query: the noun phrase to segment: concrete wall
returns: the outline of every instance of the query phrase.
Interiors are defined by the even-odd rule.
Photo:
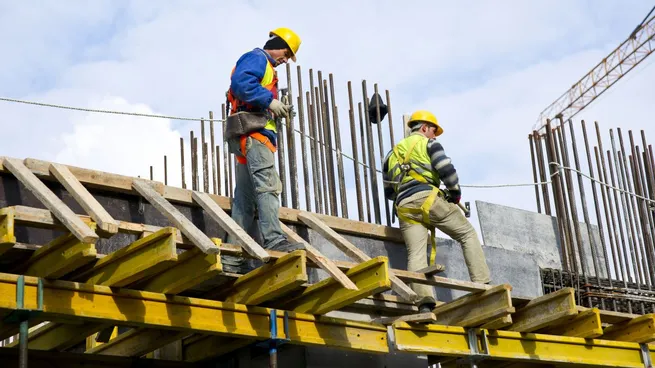
[[[487,247],[503,249],[518,252],[533,258],[539,267],[561,269],[562,265],[561,247],[556,217],[481,201],[476,201],[476,206],[479,218],[483,242]],[[576,254],[578,266],[580,270],[582,258],[586,261],[586,265],[589,275],[599,275],[603,278],[607,276],[598,227],[592,224],[591,229],[599,267],[597,274],[594,265],[594,259],[592,251],[592,244],[589,240],[589,234],[586,223],[579,223],[583,246],[581,250],[583,257]]]

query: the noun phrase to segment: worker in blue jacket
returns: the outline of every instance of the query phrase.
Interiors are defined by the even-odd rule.
[[[279,220],[279,196],[282,190],[282,185],[275,167],[274,153],[277,149],[277,130],[275,117],[289,117],[293,107],[278,100],[278,79],[275,67],[284,64],[290,59],[296,62],[296,57],[301,41],[297,34],[287,28],[279,28],[269,32],[269,38],[263,48],[256,48],[242,55],[232,70],[230,87],[227,94],[231,114],[244,111],[265,113],[268,118],[266,126],[259,130],[228,140],[228,146],[236,158],[236,186],[232,206],[231,218],[247,232],[255,222],[255,212],[258,216],[259,231],[263,239],[263,248],[284,251],[289,251],[303,248],[299,243],[290,243],[281,228]],[[222,256],[223,266],[227,272],[243,272],[249,269],[243,265],[243,259],[231,256]],[[228,243],[235,243],[235,239],[228,237]]]

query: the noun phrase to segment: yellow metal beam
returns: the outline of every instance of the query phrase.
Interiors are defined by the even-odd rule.
[[[222,266],[220,260],[220,255],[215,253],[205,254],[197,248],[193,248],[184,252],[178,256],[178,260],[169,268],[142,283],[139,283],[137,288],[141,290],[157,292],[168,294],[177,294],[181,292],[192,288],[219,275],[222,271]],[[211,238],[216,246],[220,246],[221,240],[217,238]]]
[[[82,321],[89,321],[114,325],[126,325],[134,327],[160,328],[195,333],[211,334],[243,338],[270,339],[270,317],[271,309],[246,305],[125,289],[113,289],[109,287],[63,281],[44,280],[42,293],[43,309],[40,317],[53,321],[74,317]],[[299,313],[289,312],[288,317],[289,339],[291,343],[324,346],[363,351],[384,353],[388,352],[386,328],[381,325]],[[16,310],[18,306],[16,301],[18,276],[0,273],[0,312]],[[38,278],[26,276],[24,291],[25,295],[24,308],[37,309]],[[279,312],[276,319],[278,331],[284,331],[284,314]]]
[[[300,295],[289,300],[288,302],[281,304],[282,308],[304,313],[323,314],[343,307],[352,303],[357,300],[391,289],[391,284],[387,257],[376,257],[362,263],[346,272],[347,277],[354,282],[358,289],[354,291],[343,287],[338,281],[333,278],[328,278],[322,281],[312,285],[303,291]]]
[[[497,330],[477,330],[478,349],[482,349],[482,331],[487,332],[488,350],[488,359],[541,364],[573,365],[603,367],[644,368],[644,364],[642,360],[640,345],[636,343],[589,339]],[[467,329],[460,327],[433,325],[410,325],[406,323],[400,323],[393,326],[394,344],[397,350],[421,354],[458,357],[468,357],[472,354],[469,346]],[[655,359],[655,347],[648,346],[651,359]]]
[[[27,275],[54,279],[58,279],[75,270],[96,260],[97,254],[95,244],[82,242],[73,235],[69,233],[56,238],[46,245],[35,251],[25,265],[21,265],[22,269],[27,269],[23,273]],[[90,228],[95,231],[96,226],[95,223],[90,223]]]
[[[90,269],[78,275],[74,276],[74,280],[80,281],[90,284],[95,284],[116,287],[126,286],[142,278],[161,272],[172,265],[177,259],[175,244],[175,228],[168,227],[139,240],[102,258]],[[70,324],[45,325],[29,335],[29,348],[41,350],[59,350],[76,344],[84,340],[88,336],[101,330],[107,326],[96,323],[76,325]]]
[[[336,279],[328,278],[307,288],[299,295],[280,305],[279,307],[297,312],[316,314],[323,314],[340,308],[362,298],[390,289],[391,285],[388,269],[388,257],[377,257],[352,268],[346,272],[347,277],[354,282],[359,290],[355,291],[343,287]],[[205,360],[229,352],[250,343],[254,340],[231,341],[220,337],[210,337],[201,339],[190,339],[184,345],[184,356],[193,361]]]
[[[507,330],[522,332],[533,332],[548,327],[553,326],[564,321],[570,317],[579,314],[575,304],[574,288],[565,288],[555,292],[541,296],[532,300],[527,304],[512,315],[513,323]]]
[[[306,265],[306,252],[302,250],[297,250],[286,255],[273,262],[267,263],[243,276],[239,277],[234,283],[231,288],[227,289],[225,295],[224,301],[252,305],[256,305],[275,298],[280,297],[297,288],[308,281]]]
[[[14,231],[15,221],[14,223],[15,214],[15,210],[11,207],[0,209],[0,254],[1,254],[12,248],[16,241]]]
[[[305,251],[297,250],[254,270],[249,273],[238,278],[231,287],[226,289],[225,301],[243,304],[258,304],[283,295],[307,282],[306,261]],[[135,329],[121,335],[108,343],[88,351],[86,353],[97,354],[131,356],[140,356],[185,336],[185,333],[174,331],[164,331],[149,329]],[[206,257],[212,255],[206,255],[199,250],[192,249],[186,252],[195,252]],[[214,336],[207,336],[208,339],[219,338]],[[150,291],[161,292],[161,290],[146,290]],[[205,352],[214,353],[213,349]],[[200,349],[196,355],[204,350]],[[221,341],[227,340],[224,336]]]
[[[73,280],[91,284],[124,287],[136,281],[158,273],[170,267],[177,259],[175,240],[176,228],[168,227],[156,232],[108,255],[99,260],[91,269],[73,277]]]
[[[600,310],[596,308],[593,308],[582,312],[565,320],[558,326],[550,328],[547,328],[540,332],[549,334],[585,338],[596,338],[604,334],[601,323]]]
[[[467,327],[477,326],[506,316],[516,311],[512,305],[511,294],[511,286],[507,284],[502,284],[485,291],[466,295],[447,303],[442,304],[434,308],[433,311],[437,318],[436,324]]]
[[[638,317],[626,322],[606,327],[603,333],[603,338],[614,340],[642,343],[647,343],[655,341],[655,314],[649,314]]]

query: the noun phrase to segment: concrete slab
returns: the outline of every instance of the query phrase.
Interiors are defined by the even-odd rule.
[[[556,217],[481,201],[476,201],[483,243],[488,247],[504,249],[526,254],[534,258],[539,267],[560,269],[562,265],[561,245]],[[607,277],[607,272],[598,227],[592,224],[590,226],[593,236],[599,270],[595,270],[592,249],[592,244],[589,240],[589,232],[585,223],[579,223],[582,241],[582,247],[581,252],[584,258],[577,255],[579,270],[582,270],[581,260],[585,259],[585,266],[589,276],[598,274],[602,277]]]

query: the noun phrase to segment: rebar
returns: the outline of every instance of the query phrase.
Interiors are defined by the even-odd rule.
[[[358,217],[359,221],[364,221],[364,212],[362,200],[362,194],[361,181],[359,167],[359,151],[357,143],[357,132],[355,122],[354,107],[352,93],[352,84],[349,80],[347,84],[348,89],[349,109],[349,116],[351,136],[352,150],[354,160],[353,165],[357,203]]]
[[[202,154],[202,159],[203,181],[203,190],[205,193],[209,192],[209,173],[208,166],[209,162],[208,157],[208,150],[205,133],[205,122],[201,118],[201,137],[202,143],[201,141],[202,147],[201,146]]]
[[[320,164],[317,151],[318,150],[316,134],[315,133],[314,111],[313,104],[309,102],[310,100],[310,93],[306,91],[306,98],[308,102],[307,107],[308,126],[309,134],[311,138],[309,143],[312,163],[312,180],[314,192],[314,199],[315,209],[317,213],[322,213],[322,192],[320,172]]]
[[[187,189],[185,178],[185,170],[184,149],[184,141],[183,137],[180,137],[180,155],[181,161],[180,159],[181,169],[181,185],[183,189]]]
[[[361,101],[358,105],[359,118],[361,139],[362,157],[362,162],[367,163],[366,150],[366,143],[367,139],[365,135],[364,123],[363,119],[362,108],[362,104]],[[363,168],[364,178],[365,197],[367,220],[370,224],[372,222],[371,213],[371,209],[369,195],[369,191],[368,172],[366,167]]]
[[[345,175],[344,171],[342,150],[341,141],[338,107],[335,101],[335,92],[334,87],[333,74],[329,73],[329,83],[332,108],[332,112],[334,127],[334,134],[336,150],[338,179],[341,204],[341,214],[343,218],[348,218],[347,195],[345,181]]]
[[[537,164],[535,155],[535,151],[533,145],[536,144],[533,140],[533,135],[529,133],[528,138],[529,144],[530,146],[531,160],[533,175],[533,180],[535,184],[534,188],[535,192],[535,196],[537,207],[537,211],[542,214],[542,211],[539,190],[539,186],[537,185],[538,181],[537,172]]]
[[[322,193],[324,206],[324,214],[331,214],[330,209],[331,201],[329,193],[331,189],[327,181],[329,176],[327,166],[327,154],[324,143],[324,130],[322,124],[322,104],[319,100],[319,88],[314,86],[317,103],[313,106],[316,110],[316,123],[315,128],[318,133],[318,139],[316,143],[320,151],[321,165],[321,184],[323,189]]]
[[[218,145],[217,144],[215,148],[216,152],[215,164],[216,168],[216,177],[217,193],[215,194],[221,195],[221,168],[220,159],[221,155],[220,146]]]
[[[212,173],[212,190],[213,194],[218,194],[217,189],[218,191],[217,172],[217,168],[216,164],[217,160],[215,146],[214,122],[214,118],[213,111],[209,111],[210,127],[210,137],[211,151]]]
[[[308,161],[306,145],[305,127],[304,108],[304,102],[303,100],[304,94],[302,86],[302,77],[300,64],[297,67],[298,95],[297,99],[298,109],[299,125],[302,156],[304,187],[306,206],[306,210],[311,212],[311,203],[310,180],[307,159]]]
[[[539,164],[538,168],[542,184],[542,192],[544,204],[546,215],[551,215],[551,207],[549,191],[548,186],[546,183],[548,180],[545,167],[545,162],[543,154],[544,147],[542,146],[541,137],[537,130],[533,131],[533,136],[535,140],[537,157]]]
[[[395,146],[394,134],[394,130],[392,115],[391,105],[390,98],[390,94],[389,90],[385,90],[386,95],[387,115],[388,122],[389,126],[389,130],[391,147]]]
[[[167,166],[167,157],[168,156],[164,155],[164,185],[168,185]]]
[[[371,120],[369,114],[368,96],[366,86],[366,81],[362,80],[363,107],[364,111],[366,129],[368,141],[368,152],[371,180],[372,194],[373,198],[372,198],[375,216],[375,221],[377,224],[381,224],[381,215],[380,211],[378,183],[373,139],[372,134]]]
[[[326,193],[329,197],[330,209],[329,213],[333,216],[338,216],[337,191],[335,180],[334,165],[334,158],[332,148],[332,133],[329,106],[328,92],[327,85],[327,81],[322,78],[322,72],[318,70],[317,74],[319,87],[317,87],[319,90],[318,96],[320,100],[321,114],[321,119],[323,131],[323,137],[321,140],[325,148],[327,183],[329,187],[329,191]]]
[[[383,144],[381,120],[380,105],[378,102],[376,105],[375,119],[377,127],[378,134],[379,152],[380,161],[381,165],[384,160],[385,153]],[[385,207],[385,215],[387,226],[391,226],[391,215],[389,209],[389,201],[383,200]],[[379,96],[377,82],[374,85],[374,94]]]
[[[292,208],[299,209],[298,180],[298,170],[296,157],[295,130],[295,123],[293,114],[286,119],[287,125],[287,139],[289,163],[289,175],[291,191],[291,198]],[[289,103],[293,104],[293,99],[291,73],[290,65],[286,63],[287,87],[287,94]]]

